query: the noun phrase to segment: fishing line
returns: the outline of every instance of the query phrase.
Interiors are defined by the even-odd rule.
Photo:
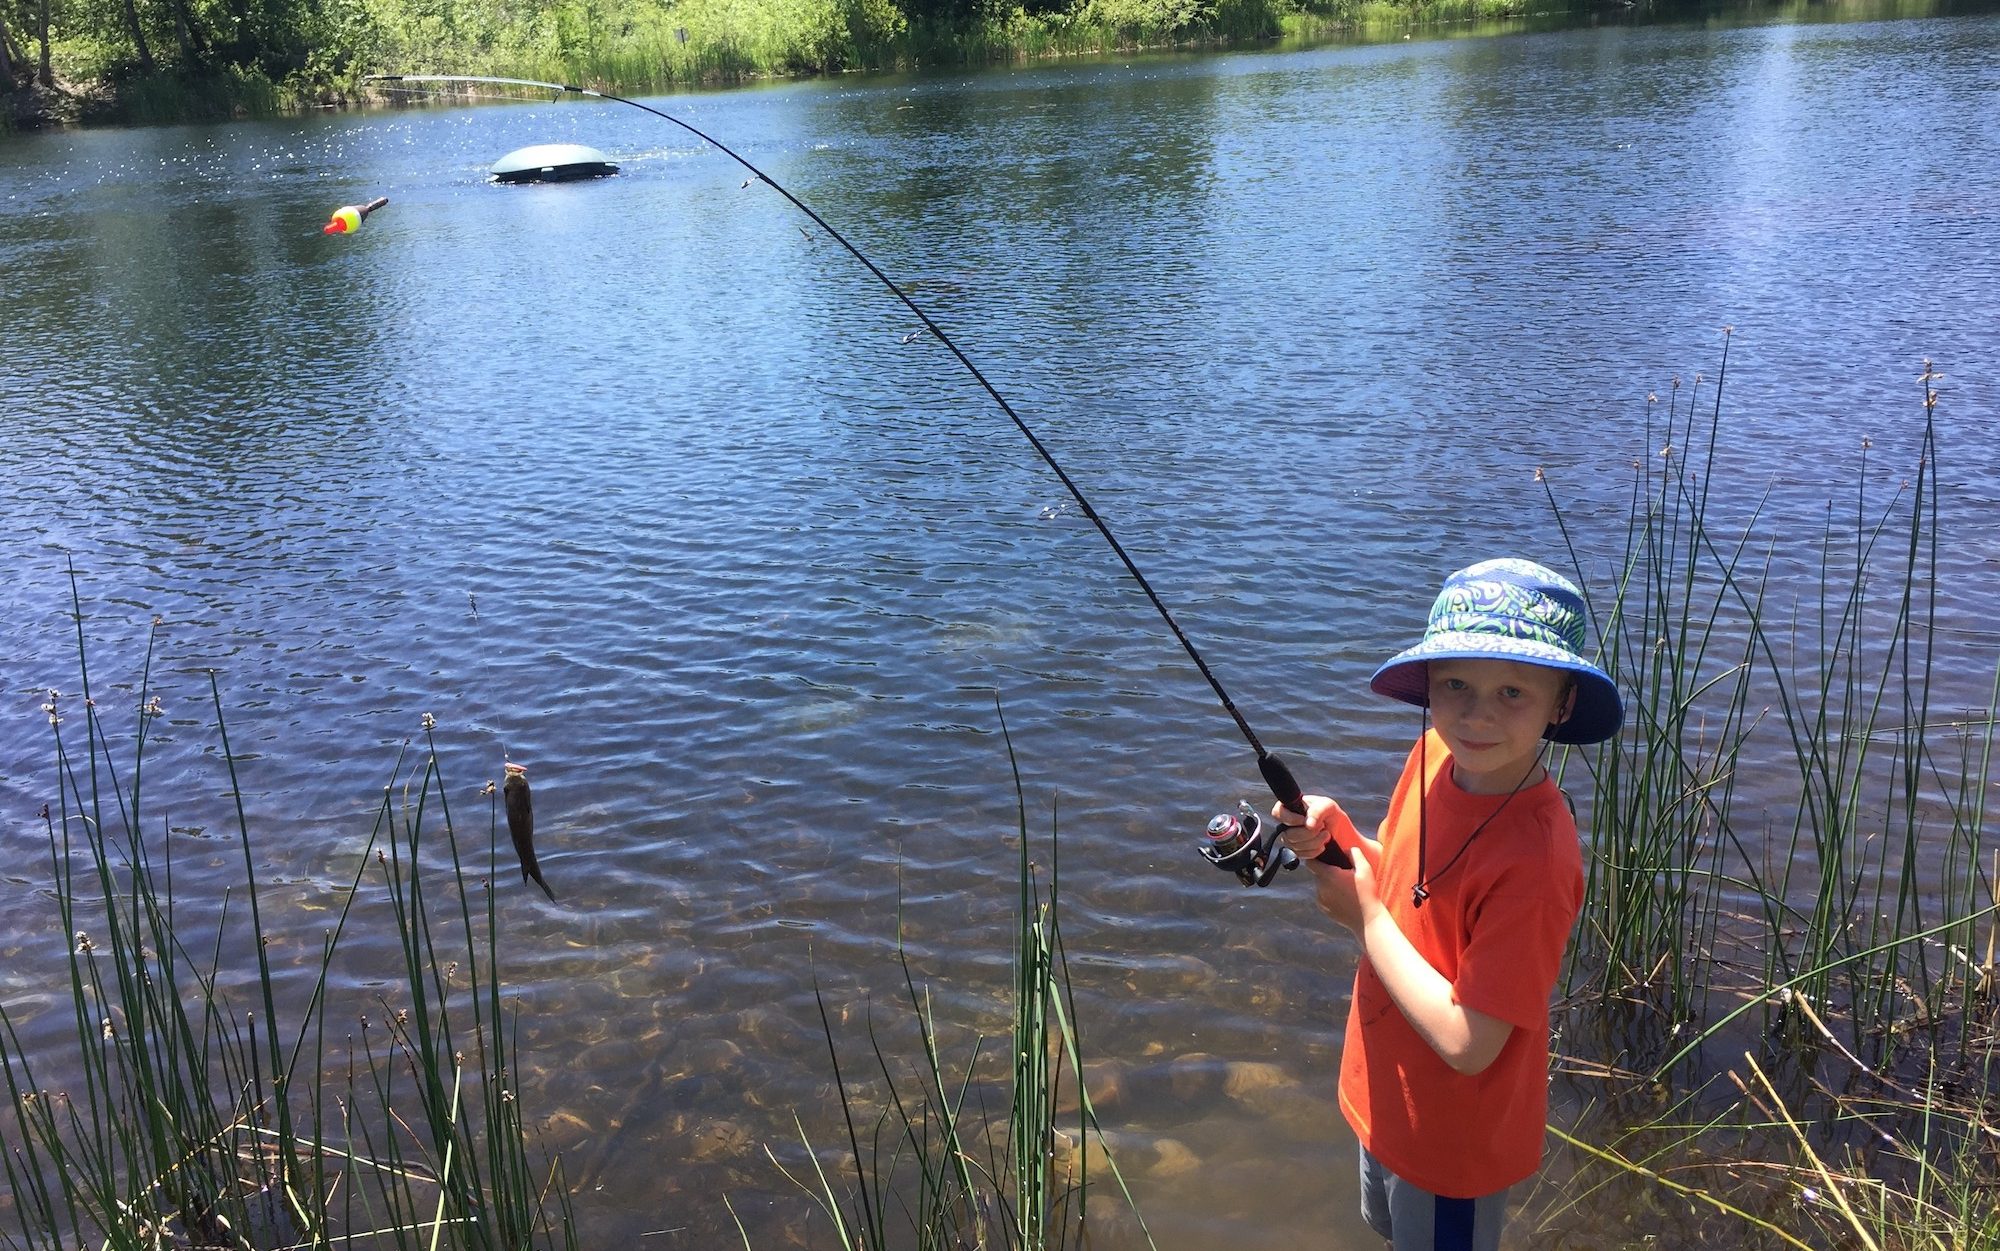
[[[1190,639],[1102,517],[1026,421],[941,326],[859,248],[815,210],[741,154],[689,122],[639,101],[574,85],[506,77],[438,74],[367,75],[363,81],[390,83],[448,83],[517,86],[596,98],[633,107],[673,124],[722,153],[789,202],[841,246],[887,288],[958,361],[1016,427],[1073,498],[1086,518],[1094,525],[1184,649],[1256,755],[1260,772],[1276,798],[1291,812],[1304,812],[1302,793],[1288,766],[1263,744]],[[1347,855],[1331,842],[1319,858],[1331,863],[1347,865]],[[1288,852],[1270,847],[1278,831],[1269,831],[1263,849],[1273,857],[1272,872]]]
[[[531,789],[526,777],[526,766],[513,762],[503,735],[496,732],[502,754],[503,766],[502,781],[497,785],[489,780],[482,794],[492,801],[497,798],[505,813],[510,839],[520,864],[523,881],[532,881],[543,890],[552,904],[557,902],[556,894],[546,880],[533,845],[534,821]],[[467,590],[468,607],[479,644],[479,666],[492,687],[493,656],[482,627],[475,592]],[[497,865],[496,844],[489,844],[489,858]],[[426,715],[426,730],[431,719]]]

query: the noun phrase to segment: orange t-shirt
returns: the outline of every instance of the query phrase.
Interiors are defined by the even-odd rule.
[[[1453,1001],[1516,1026],[1492,1065],[1471,1077],[1453,1071],[1408,1022],[1365,957],[1357,969],[1341,1067],[1340,1105],[1364,1145],[1389,1171],[1445,1198],[1475,1198],[1502,1190],[1532,1175],[1540,1164],[1546,1123],[1549,1005],[1566,945],[1581,908],[1584,887],[1577,829],[1563,792],[1550,778],[1507,797],[1467,794],[1452,780],[1450,752],[1433,730],[1411,753],[1380,831],[1379,893],[1395,922],[1426,960],[1453,984]],[[1429,898],[1420,909],[1413,906],[1412,889],[1418,878],[1419,776],[1427,768]]]

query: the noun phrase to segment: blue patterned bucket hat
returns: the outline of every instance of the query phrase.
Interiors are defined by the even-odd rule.
[[[1450,576],[1432,607],[1423,641],[1391,658],[1376,671],[1369,685],[1377,693],[1421,707],[1429,705],[1427,662],[1436,659],[1510,659],[1567,671],[1575,676],[1575,706],[1569,718],[1549,728],[1544,737],[1556,743],[1590,744],[1612,737],[1622,724],[1622,703],[1614,682],[1598,667],[1585,660],[1586,606],[1575,584],[1534,562],[1509,558],[1484,561]]]

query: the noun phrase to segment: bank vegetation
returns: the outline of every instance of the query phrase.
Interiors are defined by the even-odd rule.
[[[0,0],[0,123],[23,126],[84,121],[148,122],[263,114],[369,102],[362,76],[377,72],[451,72],[551,79],[628,93],[776,76],[904,69],[1144,48],[1217,46],[1377,22],[1520,13],[1529,0],[635,0],[615,5],[604,0]]]

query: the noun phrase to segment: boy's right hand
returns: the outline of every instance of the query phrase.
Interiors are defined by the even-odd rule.
[[[1348,816],[1332,798],[1320,795],[1303,795],[1306,811],[1303,815],[1289,809],[1282,804],[1274,804],[1272,816],[1284,828],[1282,832],[1286,845],[1303,859],[1312,862],[1333,843],[1351,859],[1357,849],[1372,862],[1379,853],[1379,847],[1359,833]]]
[[[1293,811],[1281,803],[1274,804],[1272,816],[1281,826],[1286,845],[1303,859],[1312,860],[1322,852],[1333,838],[1336,819],[1345,821],[1345,815],[1331,798],[1319,795],[1303,795],[1306,811],[1303,815]]]

